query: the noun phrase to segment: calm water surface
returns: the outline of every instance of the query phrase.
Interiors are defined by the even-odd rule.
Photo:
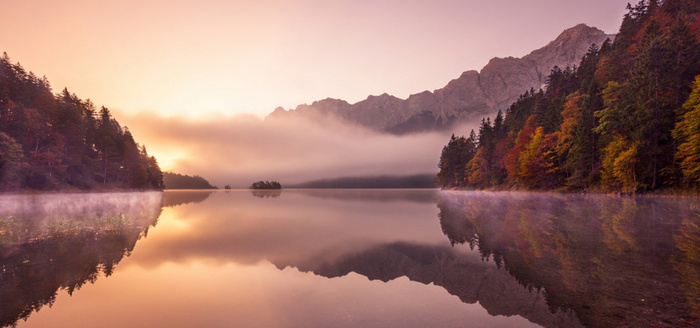
[[[0,326],[39,327],[542,327],[698,327],[700,314],[700,198],[645,197],[620,198],[597,195],[572,195],[435,191],[431,190],[293,190],[262,192],[238,191],[170,191],[159,193],[0,195]]]

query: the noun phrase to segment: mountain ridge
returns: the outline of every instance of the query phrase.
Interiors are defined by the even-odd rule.
[[[315,101],[310,105],[302,104],[293,109],[276,108],[266,119],[283,119],[291,115],[305,116],[313,119],[320,115],[330,115],[375,130],[397,134],[401,134],[445,129],[460,121],[474,120],[486,116],[495,115],[499,110],[503,111],[527,90],[542,88],[552,68],[556,66],[562,68],[577,65],[592,44],[601,45],[607,39],[613,39],[614,35],[606,34],[598,29],[581,23],[571,28],[565,30],[556,38],[544,46],[529,53],[521,58],[509,57],[494,57],[480,71],[472,70],[464,71],[459,77],[448,82],[444,87],[431,92],[427,90],[412,94],[406,100],[384,93],[378,96],[370,95],[365,99],[353,104],[340,99],[328,98]]]

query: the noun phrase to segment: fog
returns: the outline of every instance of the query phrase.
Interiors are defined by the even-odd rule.
[[[223,264],[232,263],[251,265],[267,260],[281,267],[329,263],[345,255],[358,253],[383,244],[401,243],[440,247],[449,247],[449,241],[442,232],[437,221],[439,211],[433,202],[439,192],[431,190],[360,191],[283,190],[278,198],[258,198],[245,189],[227,192],[221,191],[211,193],[202,203],[187,203],[164,210],[157,227],[140,246],[128,263],[146,267],[157,267],[167,263],[189,263],[202,262]],[[163,197],[196,196],[204,192],[178,191],[166,191]],[[469,253],[468,248],[464,247],[458,251]]]
[[[125,228],[121,225],[146,229],[151,225],[155,225],[157,219],[160,215],[163,204],[163,194],[159,192],[117,192],[115,193],[84,193],[10,194],[0,195],[0,238],[9,236],[16,237],[23,242],[32,238],[49,235],[59,230],[71,231],[84,229]]]
[[[153,113],[145,112],[136,115],[118,115],[119,122],[128,126],[138,143],[146,145],[149,153],[155,155],[164,170],[171,170],[178,173],[202,176],[218,187],[228,184],[235,188],[244,188],[259,180],[277,180],[284,185],[329,178],[389,175],[433,174],[437,172],[437,165],[442,147],[446,144],[452,131],[436,132],[399,136],[381,133],[339,121],[329,116],[318,117],[312,120],[298,117],[263,119],[253,116],[218,117],[196,120],[174,117],[165,118]],[[458,135],[467,135],[475,125],[455,129]]]

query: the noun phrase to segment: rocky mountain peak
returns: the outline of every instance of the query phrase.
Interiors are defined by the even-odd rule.
[[[581,23],[571,28],[565,30],[554,40],[548,43],[544,48],[549,47],[557,46],[561,46],[570,41],[574,40],[574,41],[587,38],[596,38],[604,36],[607,36],[603,31],[594,27],[591,27],[585,24]]]
[[[592,44],[601,45],[608,38],[612,39],[615,35],[608,35],[598,29],[581,23],[564,31],[552,41],[522,58],[509,57],[492,59],[479,71],[471,70],[463,72],[459,78],[451,80],[446,86],[433,92],[426,91],[411,95],[405,100],[384,93],[378,96],[372,96],[352,105],[342,100],[329,98],[306,105],[299,105],[296,109],[287,111],[277,109],[269,115],[279,117],[292,112],[301,115],[305,113],[321,113],[335,115],[347,121],[385,132],[398,133],[412,133],[447,128],[459,121],[478,120],[485,116],[491,116],[500,110],[504,111],[522,94],[531,88],[538,89],[544,85],[547,77],[555,65],[561,68],[578,65],[581,59]]]

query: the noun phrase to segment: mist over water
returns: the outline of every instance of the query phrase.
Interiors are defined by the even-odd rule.
[[[75,226],[79,223],[84,227],[100,224],[99,219],[117,219],[133,226],[140,226],[145,227],[151,224],[160,214],[163,203],[163,193],[154,191],[137,193],[129,192],[105,193],[73,193],[63,194],[59,193],[37,194],[14,194],[0,195],[0,221],[5,224],[12,222],[32,227],[31,233],[38,236],[46,232],[48,228],[63,224]]]
[[[157,157],[165,158],[177,154],[173,170],[179,173],[202,176],[218,187],[228,184],[235,188],[246,188],[256,180],[276,180],[285,185],[330,178],[393,175],[435,174],[440,153],[453,131],[422,133],[399,136],[377,132],[339,121],[329,116],[322,116],[311,120],[301,117],[289,117],[282,119],[262,119],[251,116],[219,117],[206,120],[187,120],[175,117],[164,118],[151,113],[143,113],[138,115],[121,118],[139,140],[148,145],[148,150]],[[474,124],[455,128],[456,135],[468,135],[470,130],[478,126]]]
[[[0,229],[0,325],[8,326],[18,322],[20,327],[72,327],[77,325],[112,327],[139,326],[169,327],[212,326],[280,327],[422,327],[429,326],[452,327],[512,327],[541,326],[545,327],[694,326],[700,316],[699,252],[699,197],[621,197],[541,193],[441,191],[424,190],[373,190],[173,191],[150,193],[6,195],[1,197]]]
[[[138,193],[99,193],[0,195],[0,327],[14,326],[22,319],[26,320],[29,316],[54,302],[60,290],[72,294],[89,283],[94,283],[102,276],[110,276],[122,259],[134,249],[136,242],[148,234],[149,229],[156,225],[163,205],[163,195],[159,191]]]

